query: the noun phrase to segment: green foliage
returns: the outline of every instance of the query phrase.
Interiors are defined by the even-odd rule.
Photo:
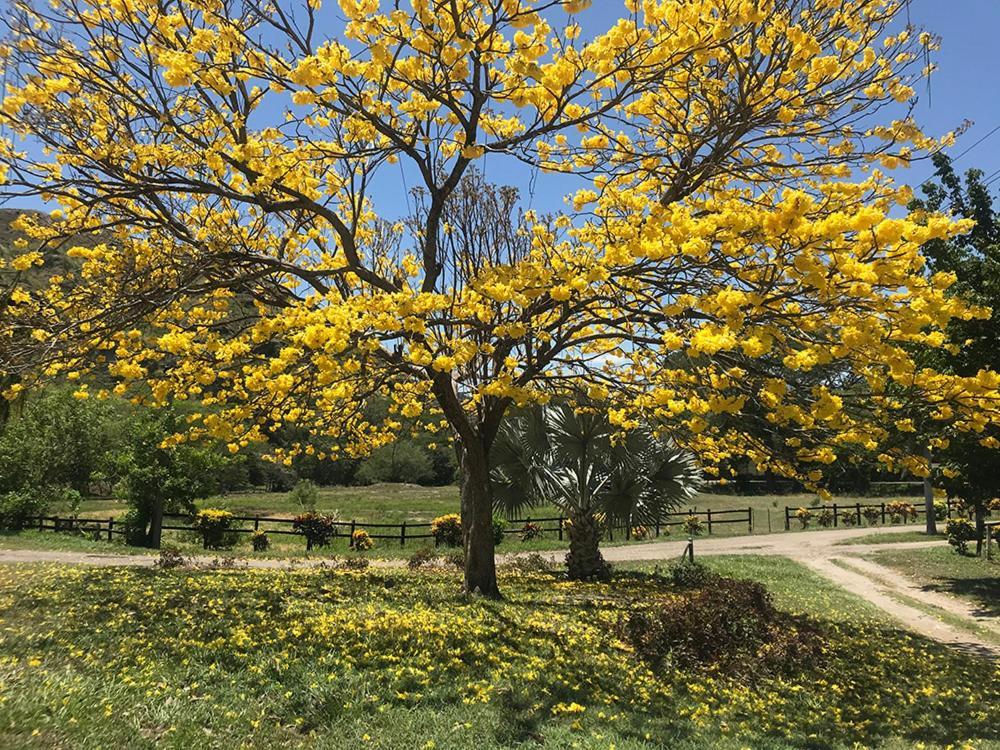
[[[253,550],[256,552],[266,552],[270,546],[270,539],[265,531],[261,530],[257,530],[252,533],[251,539]]]
[[[335,524],[335,520],[332,516],[311,512],[306,512],[295,517],[293,521],[293,530],[297,531],[305,536],[307,543],[307,549],[317,546],[326,546],[337,534],[337,528]]]
[[[131,507],[126,519],[129,543],[155,542],[153,525],[158,514],[164,512],[194,512],[194,501],[214,495],[219,489],[217,471],[229,461],[213,448],[184,444],[164,448],[164,441],[183,427],[183,419],[172,409],[161,411],[140,411],[134,413],[125,427],[123,445],[105,457],[108,473],[119,478],[116,491]]]
[[[0,495],[0,528],[7,529],[22,529],[27,518],[42,515],[47,511],[49,503],[49,497],[45,488],[28,488],[9,491]]]
[[[878,524],[881,518],[881,512],[880,508],[870,506],[864,508],[862,511],[862,515],[869,526],[874,526]]]
[[[801,507],[796,510],[794,516],[800,523],[802,529],[806,529],[814,515],[814,514],[809,508]]]
[[[968,552],[968,543],[977,538],[976,527],[968,518],[957,517],[949,520],[946,527],[946,532],[948,543],[955,548],[958,553],[965,554]]]
[[[462,529],[460,516],[456,514],[447,514],[433,519],[431,526],[431,532],[437,544],[449,547],[458,547],[462,542]]]
[[[201,533],[204,547],[212,549],[228,548],[235,545],[235,534],[229,533],[232,524],[233,514],[226,510],[209,508],[200,510],[195,515],[192,522],[192,527]]]
[[[8,421],[0,434],[0,492],[35,487],[63,485],[71,487],[82,493],[87,493],[93,476],[100,470],[105,454],[119,442],[121,418],[126,410],[123,404],[110,400],[76,399],[69,388],[53,388],[28,397],[20,413]]]
[[[494,515],[492,520],[492,524],[494,540],[494,545],[497,546],[503,542],[508,523],[502,516]]]
[[[310,480],[299,480],[288,494],[289,501],[294,502],[304,512],[311,511],[315,511],[317,502],[319,498],[319,493],[318,488],[315,483]]]
[[[398,440],[388,445],[377,449],[358,468],[355,479],[360,484],[372,484],[382,482],[419,484],[424,485],[433,484],[435,475],[434,464],[429,453],[410,440]]]
[[[522,542],[528,542],[542,537],[543,533],[541,526],[539,524],[532,522],[526,522],[520,530],[520,537]]]
[[[670,568],[670,577],[675,586],[682,589],[701,588],[718,577],[703,564],[685,559]]]

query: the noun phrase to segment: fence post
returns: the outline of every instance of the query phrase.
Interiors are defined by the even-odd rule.
[[[784,516],[785,516],[784,523],[785,531],[790,531],[790,526],[789,507],[785,505]]]
[[[747,511],[748,509],[748,533],[753,533],[753,511],[752,506],[748,506]]]
[[[259,531],[260,516],[258,513],[256,516],[255,514],[254,525],[254,531]]]
[[[60,530],[59,525],[59,517],[57,516],[53,516],[53,531],[57,532]]]
[[[405,520],[401,523],[400,532],[400,543],[401,547],[405,547],[406,535],[406,524]]]
[[[858,526],[862,525],[861,524],[861,503],[857,503],[858,513]]]
[[[558,520],[558,540],[563,542],[563,535],[564,519],[561,514]]]
[[[707,519],[708,533],[711,534],[713,533],[712,528],[712,513],[711,509],[707,509]]]
[[[354,545],[354,535],[356,527],[356,522],[353,518],[351,522],[350,532],[349,549],[353,549]]]
[[[833,525],[835,529],[838,525],[838,507],[837,503],[833,503]]]
[[[881,521],[882,525],[886,525],[886,505],[884,501],[881,504]]]
[[[44,516],[40,514],[39,519],[39,527],[38,529],[40,532],[44,530]]]
[[[112,538],[114,519],[113,517],[110,517],[108,523],[108,541],[111,542]]]
[[[661,520],[659,514],[658,514],[655,521],[655,537],[659,539],[660,533],[660,524]]]

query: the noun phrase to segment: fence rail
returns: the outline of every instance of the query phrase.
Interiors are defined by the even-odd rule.
[[[693,516],[703,523],[708,533],[713,534],[718,527],[734,524],[746,525],[748,533],[753,533],[753,508],[748,507],[739,509],[707,510],[692,509],[661,514],[652,524],[643,527],[647,535],[658,538],[672,528],[684,525],[687,519]],[[74,531],[92,535],[96,539],[111,540],[126,533],[124,523],[113,518],[33,516],[25,519],[21,528],[43,531]],[[434,539],[431,522],[403,522],[396,524],[362,522],[355,519],[348,521],[333,521],[338,535],[351,540],[356,530],[363,529],[375,540],[398,541],[401,547],[412,541]],[[237,534],[251,534],[260,529],[270,535],[305,536],[302,532],[293,528],[295,519],[262,515],[233,515],[230,519],[235,525],[225,531]],[[565,539],[568,517],[562,515],[554,517],[508,519],[503,534],[507,536],[523,536],[527,530],[540,534],[555,534],[560,542]],[[180,513],[164,513],[163,531],[198,532],[192,525],[193,515]],[[641,524],[635,522],[614,524],[607,526],[607,539],[614,542],[616,535],[630,541]]]
[[[811,520],[816,518],[816,514],[825,510],[832,511],[832,526],[836,528],[842,522],[846,521],[845,514],[852,519],[848,524],[859,526],[863,525],[863,519],[867,517],[864,512],[868,509],[875,509],[882,525],[886,525],[887,519],[892,520],[893,515],[891,506],[897,501],[891,501],[887,503],[835,503],[823,505],[806,507],[813,515]],[[786,531],[790,530],[791,522],[797,519],[795,514],[802,506],[785,506],[784,513],[784,527]],[[923,502],[916,504],[910,504],[914,513],[913,520],[926,515],[926,508]],[[947,518],[951,518],[956,503],[951,500],[947,500]]]

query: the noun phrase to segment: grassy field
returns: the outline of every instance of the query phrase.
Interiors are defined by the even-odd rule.
[[[618,623],[632,611],[678,595],[668,580],[645,569],[621,573],[612,584],[569,584],[544,573],[503,572],[503,603],[459,596],[457,575],[442,572],[220,571],[59,568],[48,566],[0,567],[0,747],[33,748],[435,748],[488,750],[518,747],[644,750],[663,747],[780,750],[795,748],[932,748],[972,741],[978,750],[1000,749],[1000,727],[988,714],[1000,701],[999,668],[895,629],[874,610],[786,559],[738,557],[710,561],[718,571],[765,581],[781,607],[813,617],[828,643],[818,664],[750,685],[717,673],[663,666],[654,670],[638,659],[618,634]]]
[[[1000,618],[1000,561],[959,555],[949,545],[943,544],[939,547],[904,550],[884,550],[871,556],[874,561],[897,570],[931,590],[947,593],[967,599],[986,614]]]
[[[354,519],[362,523],[428,522],[437,516],[459,511],[459,495],[457,486],[432,487],[404,484],[378,484],[369,486],[320,487],[316,509],[347,521]],[[700,493],[678,511],[731,510],[753,509],[755,532],[778,531],[784,528],[784,508],[806,506],[818,502],[815,496],[806,494],[749,496]],[[211,498],[201,502],[198,506],[226,508],[237,514],[291,517],[303,510],[286,493],[237,493]],[[108,499],[92,499],[84,501],[81,514],[90,517],[106,518],[123,514],[126,509],[124,502]],[[525,514],[535,518],[557,517],[560,511],[552,506],[540,506]],[[718,524],[715,530],[719,533],[748,533],[745,523]],[[847,505],[857,502],[881,502],[882,499],[845,496],[837,499]],[[916,503],[923,501],[913,498],[903,498]],[[53,508],[65,512],[65,508]]]
[[[930,535],[923,531],[914,530],[909,532],[889,533],[880,533],[876,530],[871,534],[852,538],[836,543],[840,545],[878,544],[931,541],[945,541],[946,537],[942,534]]]

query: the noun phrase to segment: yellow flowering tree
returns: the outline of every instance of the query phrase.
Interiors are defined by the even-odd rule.
[[[940,399],[940,419],[973,429],[995,403],[998,381],[991,372],[964,379],[915,368],[908,347],[947,345],[941,329],[954,317],[982,313],[945,294],[950,276],[925,277],[918,246],[965,229],[941,216],[914,223],[899,208],[911,197],[883,172],[936,147],[908,118],[879,115],[911,97],[924,36],[890,32],[903,0],[624,0],[619,18],[597,34],[582,34],[588,0],[340,0],[338,9],[294,0],[55,0],[40,7],[16,3],[3,53],[9,81],[0,123],[27,141],[0,145],[0,170],[7,196],[37,196],[59,202],[62,221],[45,226],[26,217],[18,227],[43,250],[74,234],[100,233],[106,242],[67,248],[81,266],[39,290],[25,289],[18,276],[44,257],[30,250],[5,263],[0,368],[23,378],[7,396],[38,378],[106,370],[121,391],[154,405],[177,399],[199,402],[178,441],[213,436],[238,451],[280,424],[300,425],[339,440],[339,452],[364,455],[424,415],[454,433],[461,461],[467,590],[496,595],[487,453],[508,408],[581,394],[606,403],[615,424],[658,423],[712,468],[739,454],[781,473],[817,478],[843,444],[878,452],[901,398]],[[580,182],[561,215],[518,214],[502,189],[469,190],[473,167],[506,159]],[[751,408],[795,435],[768,446],[733,417]],[[394,223],[403,192],[376,202],[403,174],[420,184],[420,202],[412,220]],[[832,375],[804,388],[784,376],[821,368]],[[391,403],[387,418],[372,419],[364,406],[374,397]]]

